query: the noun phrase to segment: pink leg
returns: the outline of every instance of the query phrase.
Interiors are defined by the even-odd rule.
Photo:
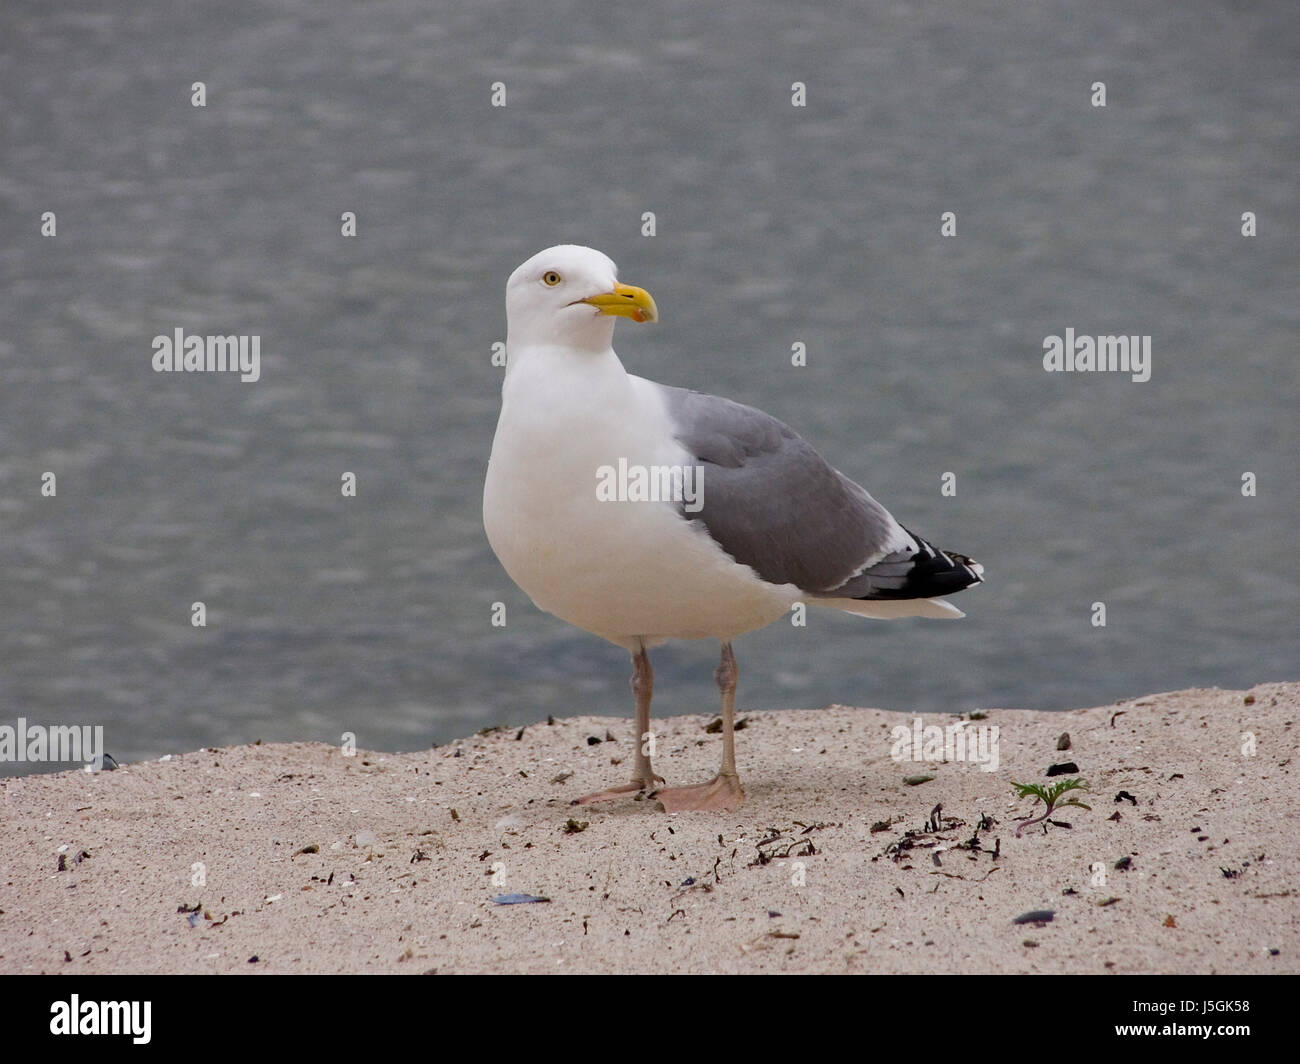
[[[734,703],[739,669],[729,642],[723,644],[720,664],[715,672],[715,678],[721,694],[723,725],[723,756],[721,769],[714,778],[706,783],[684,787],[659,789],[654,795],[667,812],[695,811],[726,811],[739,808],[744,797],[735,764],[734,733]]]
[[[633,777],[630,783],[617,786],[576,799],[572,804],[590,804],[613,799],[631,793],[653,791],[656,781],[662,783],[663,779],[653,773],[650,757],[646,749],[650,727],[650,707],[653,691],[653,671],[646,651],[643,647],[633,658],[634,670],[631,682],[636,701],[636,756]]]

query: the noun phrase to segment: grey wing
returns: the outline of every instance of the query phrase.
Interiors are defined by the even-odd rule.
[[[762,579],[777,584],[792,584],[809,593],[837,597],[896,597],[907,582],[919,549],[917,540],[862,488],[838,472],[788,426],[762,411],[720,397],[659,385],[678,440],[703,468],[702,506],[698,513],[683,512],[684,516],[699,523],[729,556],[755,570]]]

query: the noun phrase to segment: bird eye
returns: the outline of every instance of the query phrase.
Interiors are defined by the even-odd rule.
[[[552,270],[546,272],[543,276],[543,280],[546,285],[552,287],[556,286],[561,283],[562,278],[558,272]]]

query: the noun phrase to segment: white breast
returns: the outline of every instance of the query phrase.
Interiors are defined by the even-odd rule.
[[[728,638],[772,622],[800,597],[796,588],[769,585],[725,554],[700,526],[687,521],[674,502],[602,501],[596,493],[600,466],[684,466],[692,460],[675,440],[656,385],[626,373],[614,354],[575,357],[572,353],[539,348],[518,359],[508,373],[484,491],[484,522],[489,542],[510,576],[539,607],[579,627],[631,649],[639,638],[651,644],[666,638]]]

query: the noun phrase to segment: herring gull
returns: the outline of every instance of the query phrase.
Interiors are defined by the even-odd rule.
[[[626,649],[632,655],[637,737],[632,781],[577,799],[585,804],[636,793],[647,793],[669,811],[735,809],[743,799],[734,753],[734,703],[738,672],[731,642],[737,636],[769,624],[802,602],[876,618],[964,616],[942,597],[981,582],[982,566],[961,554],[939,550],[901,525],[865,490],[829,465],[813,448],[781,421],[753,407],[629,375],[611,345],[616,320],[657,321],[656,303],[646,290],[617,282],[615,263],[595,249],[565,244],[542,251],[518,267],[507,281],[507,359],[501,409],[486,476],[483,502],[484,530],[505,571],[539,608]],[[653,674],[647,651],[668,639],[719,639],[722,659],[714,674],[722,702],[723,752],[720,773],[705,784],[667,788],[653,771],[650,720]]]

